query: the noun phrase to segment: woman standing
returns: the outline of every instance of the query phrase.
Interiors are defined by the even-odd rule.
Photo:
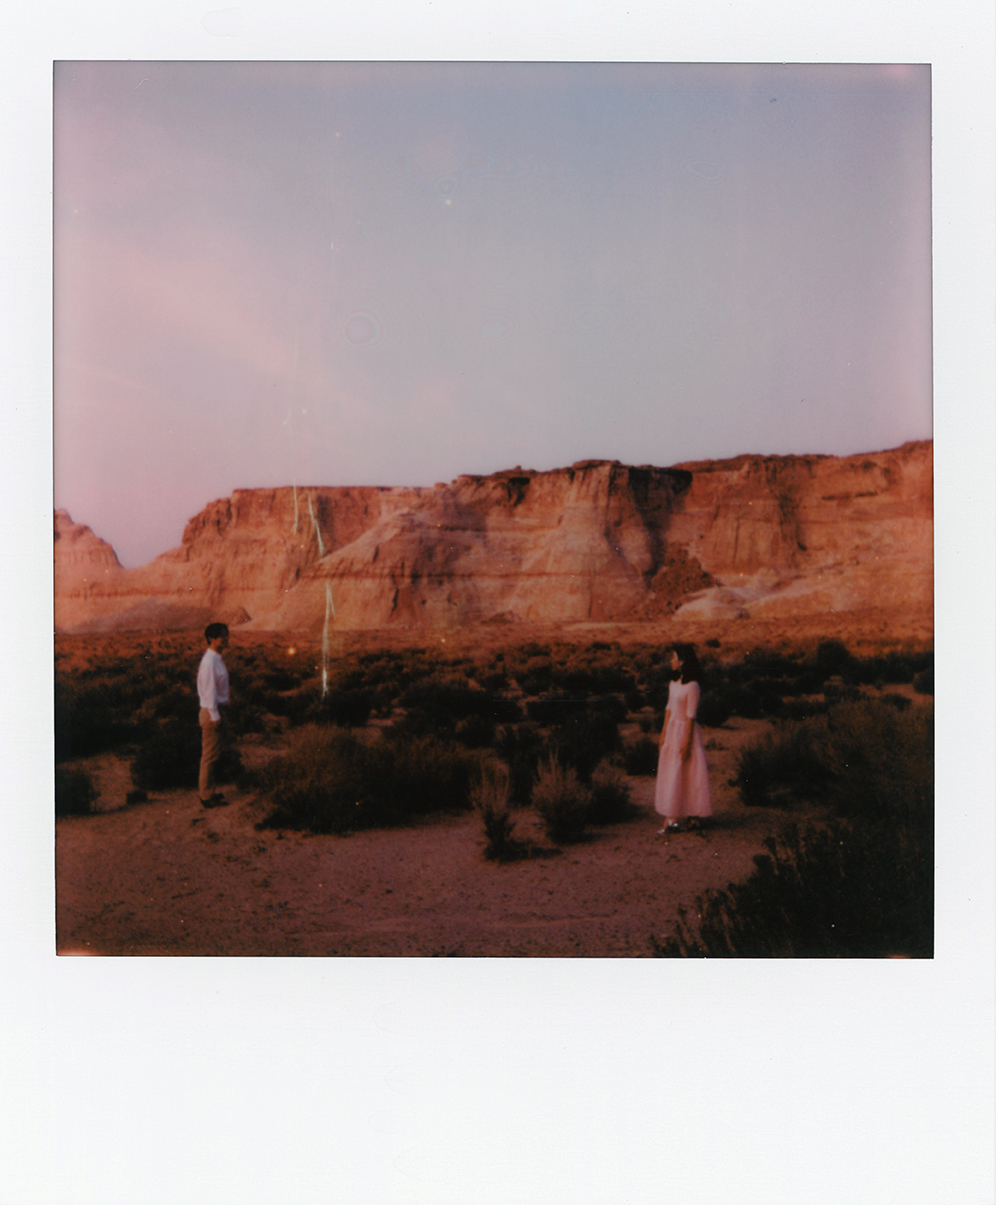
[[[679,821],[685,817],[707,817],[712,815],[706,758],[700,731],[695,719],[700,697],[700,667],[694,647],[678,643],[673,648],[670,661],[672,677],[660,741],[660,751],[655,794],[655,810],[665,818],[665,826],[657,835],[680,830]]]

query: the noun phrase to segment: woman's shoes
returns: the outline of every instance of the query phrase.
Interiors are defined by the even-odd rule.
[[[659,836],[664,836],[674,832],[682,832],[680,824],[673,822],[669,823],[656,834]]]

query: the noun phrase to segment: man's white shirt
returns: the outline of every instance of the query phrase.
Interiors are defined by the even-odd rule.
[[[227,669],[221,655],[209,647],[202,657],[197,676],[197,685],[200,707],[208,711],[212,720],[217,723],[220,719],[219,704],[223,705],[229,703],[229,681]]]

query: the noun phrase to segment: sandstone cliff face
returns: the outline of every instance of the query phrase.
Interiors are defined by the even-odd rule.
[[[932,587],[932,444],[924,441],[889,451],[845,458],[752,456],[660,468],[593,460],[545,473],[517,469],[484,477],[465,476],[430,489],[325,487],[242,490],[211,504],[189,522],[180,546],[135,571],[122,569],[108,546],[60,512],[56,519],[56,621],[58,628],[199,626],[213,617],[258,628],[320,628],[326,620],[341,628],[467,624],[474,622],[568,622],[654,619],[673,614],[721,618],[748,614],[791,615],[897,604],[929,610]],[[83,575],[80,565],[100,566]]]

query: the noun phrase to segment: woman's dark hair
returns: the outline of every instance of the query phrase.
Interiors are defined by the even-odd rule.
[[[693,645],[684,643],[677,643],[672,646],[682,664],[681,683],[701,682],[701,669],[697,654]]]

